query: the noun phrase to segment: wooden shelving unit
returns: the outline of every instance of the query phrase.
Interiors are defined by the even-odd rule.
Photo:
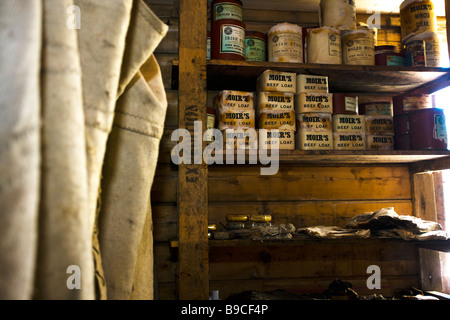
[[[218,90],[229,89],[255,91],[257,75],[267,69],[318,75],[329,76],[330,92],[374,93],[392,95],[415,92],[433,92],[450,84],[450,70],[441,68],[427,68],[327,65],[232,61],[206,60],[206,47],[207,13],[206,2],[202,0],[180,0],[180,45],[179,60],[173,62],[174,87],[178,87],[179,97],[179,128],[193,129],[193,122],[197,120],[206,121],[207,90]],[[323,240],[297,240],[278,242],[256,242],[249,240],[207,240],[208,210],[208,166],[204,162],[200,165],[183,165],[179,167],[178,182],[179,246],[178,279],[179,299],[209,299],[208,253],[209,247],[264,245],[304,245],[310,243],[323,243]],[[338,164],[351,165],[358,164],[377,165],[403,164],[411,168],[412,172],[450,168],[450,151],[338,151],[280,151],[279,162],[297,165],[327,165]],[[449,252],[449,241],[411,242],[416,245]],[[402,241],[398,240],[373,239],[358,240],[351,241]],[[338,244],[340,240],[326,240]],[[450,1],[446,0],[447,12]],[[252,152],[246,151],[247,159]],[[422,202],[422,209],[426,211],[426,207]]]

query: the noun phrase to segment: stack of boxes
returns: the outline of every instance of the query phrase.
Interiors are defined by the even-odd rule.
[[[266,149],[295,150],[295,133],[296,127],[294,105],[294,96],[296,89],[296,74],[270,70],[266,70],[257,78],[257,105],[256,110],[257,114],[258,128],[260,132],[260,148]],[[261,132],[267,132],[263,136]],[[262,128],[268,131],[261,131]]]
[[[394,124],[392,102],[390,101],[385,101],[383,102],[376,102],[365,104],[364,111],[366,124],[366,128],[367,150],[394,150]]]
[[[333,150],[332,117],[333,110],[332,95],[328,91],[328,77],[322,76],[303,75],[299,74],[297,77],[297,86],[295,100],[295,108],[297,124],[296,141],[296,149],[303,150]]]
[[[222,131],[224,145],[224,149],[257,149],[257,141],[258,141],[255,128],[255,119],[254,96],[254,92],[250,92],[227,90],[223,90],[214,98],[214,105],[218,113],[218,129]],[[231,129],[230,132],[226,130]]]
[[[358,97],[348,94],[334,94],[333,101],[335,108],[333,118],[333,128],[334,150],[366,150],[365,122],[365,119],[363,115],[358,115]]]

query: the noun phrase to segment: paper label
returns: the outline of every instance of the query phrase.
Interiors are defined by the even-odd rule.
[[[242,7],[236,4],[232,3],[219,3],[221,4],[216,4],[214,8],[215,17],[215,21],[226,19],[229,19],[242,21]]]
[[[240,55],[245,56],[245,29],[239,26],[226,24],[221,26],[221,38],[220,53],[227,53],[236,54]]]

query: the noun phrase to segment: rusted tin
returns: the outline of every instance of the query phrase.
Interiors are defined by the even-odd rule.
[[[413,111],[409,114],[410,124],[410,145],[412,150],[422,150],[426,149],[435,150],[447,150],[447,132],[444,112],[442,109],[433,108],[429,109],[425,109]]]
[[[211,32],[211,59],[234,60],[245,60],[245,25],[242,21],[234,20],[220,20],[213,24],[212,23]]]
[[[355,115],[358,114],[358,97],[354,95],[345,93],[334,93],[333,96],[333,114],[351,114]]]

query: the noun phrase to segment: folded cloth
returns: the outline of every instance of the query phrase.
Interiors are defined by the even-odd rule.
[[[397,214],[392,207],[377,210],[379,211],[365,213],[358,215],[350,219],[345,226],[345,228],[352,229],[370,229],[373,234],[377,234],[384,237],[399,237],[406,240],[420,240],[443,239],[447,239],[448,237],[445,231],[443,231],[441,225],[436,222],[423,220],[416,217]]]
[[[362,229],[364,230],[352,229],[346,229],[335,226],[312,226],[314,227],[300,228],[296,229],[296,234],[301,235],[305,235],[320,238],[325,238],[332,239],[353,237],[362,238],[366,238],[370,237],[370,230]]]

